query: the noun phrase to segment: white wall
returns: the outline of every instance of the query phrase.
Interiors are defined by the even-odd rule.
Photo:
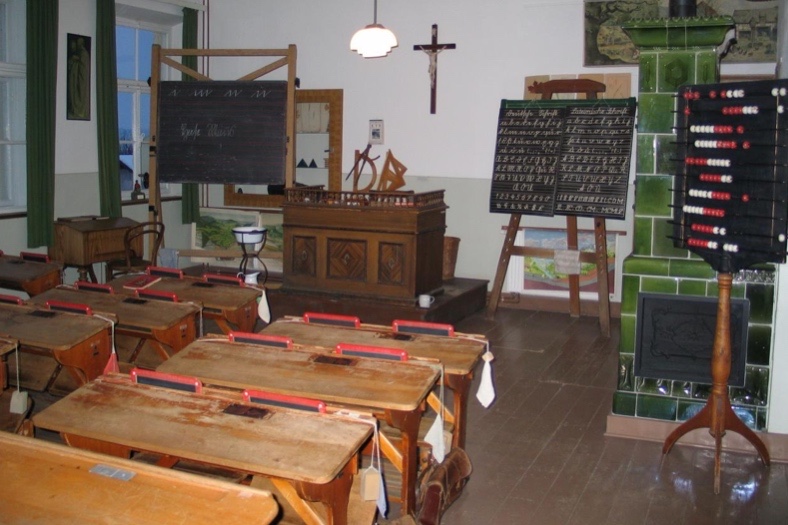
[[[371,156],[384,155],[389,148],[406,167],[407,190],[446,189],[448,234],[462,238],[456,271],[458,276],[493,280],[503,238],[500,228],[508,224],[509,215],[489,213],[489,195],[500,99],[522,99],[526,75],[618,72],[636,73],[634,67],[583,69],[583,0],[500,0],[492,3],[473,0],[378,0],[378,22],[395,32],[400,44],[387,58],[364,59],[348,49],[352,33],[373,21],[372,0],[345,0],[339,3],[316,0],[275,1],[271,0],[209,0],[211,49],[283,48],[292,43],[298,47],[297,74],[304,89],[344,89],[343,169],[346,174],[352,166],[354,150],[366,147],[369,119],[385,120],[385,145],[373,147]],[[429,113],[428,55],[412,49],[414,44],[429,43],[432,23],[439,25],[439,43],[456,43],[457,49],[442,52],[438,58],[437,113]],[[211,58],[210,76],[217,79],[234,79],[261,66],[255,60]],[[522,225],[563,227],[565,219],[525,217]],[[608,221],[608,229],[632,232],[629,221]],[[581,219],[580,227],[593,229],[592,221]],[[211,203],[221,202],[220,192],[212,193]],[[631,232],[624,248],[627,254],[631,245]]]
[[[770,410],[768,427],[771,432],[788,433],[788,405],[785,401],[788,397],[788,323],[780,321],[786,318],[788,310],[788,273],[786,273],[786,265],[781,265],[778,274],[777,297],[774,320],[773,324],[774,328],[772,350],[772,377],[770,383]],[[783,4],[780,12],[777,73],[780,78],[788,78],[788,11]]]

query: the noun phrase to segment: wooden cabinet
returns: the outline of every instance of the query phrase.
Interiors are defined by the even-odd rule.
[[[96,281],[92,268],[93,263],[125,258],[124,235],[127,230],[139,224],[135,221],[126,217],[114,218],[82,217],[58,219],[54,225],[54,243],[50,250],[50,256],[53,260],[61,262],[65,265],[80,268],[80,279],[85,279],[85,272],[89,273],[93,281]],[[143,253],[143,240],[139,238],[134,248],[137,253]]]
[[[286,199],[283,210],[284,246],[284,290],[292,290],[339,293],[350,295],[411,301],[419,294],[439,292],[442,286],[443,241],[445,229],[445,212],[447,208],[443,200],[443,191],[416,194],[375,192],[371,193],[335,192],[301,188],[286,191]]]

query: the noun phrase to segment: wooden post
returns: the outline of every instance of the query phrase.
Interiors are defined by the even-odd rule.
[[[711,365],[712,381],[712,391],[703,409],[693,417],[682,424],[669,435],[663,444],[663,454],[667,454],[678,439],[691,430],[709,427],[709,432],[715,440],[714,488],[715,495],[720,493],[721,441],[727,429],[737,432],[754,446],[764,464],[768,466],[770,462],[768,450],[758,436],[740,420],[731,407],[728,391],[728,382],[731,366],[730,317],[730,296],[732,277],[731,273],[718,273],[719,294],[716,326]]]

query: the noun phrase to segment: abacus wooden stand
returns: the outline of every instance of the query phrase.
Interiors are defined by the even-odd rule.
[[[766,447],[758,436],[740,420],[731,407],[728,391],[728,382],[731,366],[730,318],[731,311],[730,298],[732,273],[718,273],[718,285],[719,291],[717,317],[711,367],[712,377],[712,390],[705,406],[699,413],[676,428],[666,439],[663,446],[663,454],[667,454],[678,439],[692,430],[709,427],[709,432],[715,440],[714,488],[715,495],[720,493],[720,459],[722,439],[728,429],[741,435],[753,445],[765,466],[770,465],[770,457]]]

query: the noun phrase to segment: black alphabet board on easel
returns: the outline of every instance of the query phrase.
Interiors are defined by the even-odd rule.
[[[627,191],[635,112],[635,98],[595,100],[503,100],[500,107],[494,169],[490,199],[490,212],[548,216],[565,215],[624,219],[626,212]]]
[[[159,181],[165,182],[186,182],[228,184],[284,184],[287,140],[286,120],[288,85],[287,81],[190,81],[186,82],[161,82],[159,92],[157,159]]]
[[[495,160],[490,200],[490,212],[511,214],[488,305],[488,317],[493,315],[499,302],[509,260],[512,255],[545,257],[555,257],[556,251],[514,245],[521,215],[566,216],[567,246],[569,252],[577,250],[577,216],[588,216],[594,219],[595,253],[578,253],[579,262],[596,263],[599,280],[599,313],[601,332],[606,336],[610,336],[610,315],[607,278],[606,218],[624,219],[626,212],[626,200],[635,111],[635,98],[596,100],[596,93],[605,91],[604,84],[586,80],[567,81],[553,80],[541,84],[542,101],[503,100],[500,107]],[[570,314],[578,317],[580,312],[579,276],[575,274],[569,276],[569,298]],[[567,93],[585,93],[587,100],[549,100],[554,92]]]

